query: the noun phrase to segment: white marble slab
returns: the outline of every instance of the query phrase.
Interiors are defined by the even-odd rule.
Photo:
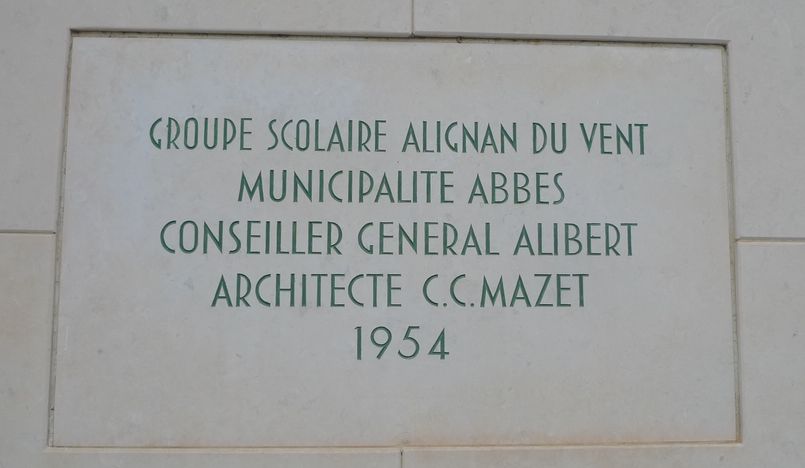
[[[358,40],[77,37],[73,47],[64,202],[53,440],[56,446],[127,447],[272,447],[440,445],[534,445],[734,441],[737,437],[728,177],[722,48],[551,43]],[[237,202],[241,176],[275,168],[302,171],[452,171],[454,204]],[[399,307],[264,307],[251,295],[248,307],[211,306],[222,274],[232,283],[240,272],[255,281],[266,273],[400,274]],[[176,250],[175,230],[184,220],[207,221],[336,221],[343,229],[342,255],[172,254],[160,245],[160,231],[167,225],[167,248]],[[354,242],[360,226],[369,221],[449,222],[461,229],[491,223],[493,255],[366,255]],[[523,224],[534,234],[536,223],[613,223],[634,224],[632,256],[621,242],[618,256],[510,255]],[[423,154],[402,150],[408,122],[518,123],[518,150],[499,154]],[[319,118],[322,126],[351,119],[382,120],[381,152],[265,150],[273,144],[267,122]],[[541,293],[533,274],[585,274],[583,308],[577,282],[570,289],[569,307],[480,307],[481,282],[506,278],[510,299],[517,274],[529,279],[530,301]],[[227,150],[165,149],[169,115],[184,123],[188,117],[249,118],[242,152],[238,136]],[[548,173],[547,204],[466,204],[476,173],[487,182],[492,172]],[[645,125],[644,154],[601,155],[599,144],[587,150],[580,127],[598,122]],[[568,149],[561,155],[530,152],[533,122],[568,122]],[[431,306],[421,297],[422,281],[438,272],[434,290],[446,303],[448,279],[466,273],[458,293],[477,306]],[[363,360],[356,360],[356,327],[388,326],[396,339],[381,360],[374,357],[364,334]],[[403,332],[413,324],[423,350],[414,360],[398,358]],[[449,355],[443,360],[426,352],[443,328]],[[148,139],[150,126],[160,117],[155,138],[164,138],[160,150]]]

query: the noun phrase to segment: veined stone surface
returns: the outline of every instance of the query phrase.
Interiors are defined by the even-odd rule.
[[[673,46],[527,42],[111,37],[76,37],[73,44],[66,155],[55,380],[54,446],[80,447],[302,447],[430,445],[535,445],[735,441],[737,437],[729,173],[725,116],[723,49],[717,46]],[[292,174],[325,188],[308,199],[272,201],[269,174],[289,170],[288,199],[293,195]],[[218,142],[185,139],[185,130],[203,126],[205,116],[210,128],[218,118]],[[541,148],[539,123],[551,134],[550,122],[567,125],[567,138]],[[204,253],[204,224],[224,237],[220,251],[210,236]],[[325,274],[321,306],[316,303],[315,274]],[[398,225],[417,236],[418,253],[399,232]],[[386,329],[392,340],[380,359],[372,340],[385,343]],[[276,275],[286,289],[294,273],[295,293],[276,292]],[[265,200],[259,203],[253,184],[262,173]],[[462,137],[479,123],[478,142]],[[354,298],[339,290],[355,278]],[[323,254],[282,254],[294,248]]]

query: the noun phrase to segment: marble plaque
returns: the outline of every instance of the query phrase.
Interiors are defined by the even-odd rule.
[[[254,38],[110,37],[80,36],[72,46],[58,289],[53,444],[74,447],[302,447],[564,445],[735,441],[737,412],[730,191],[722,47],[542,42]]]

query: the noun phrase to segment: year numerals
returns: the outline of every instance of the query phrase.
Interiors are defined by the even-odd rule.
[[[397,355],[404,359],[414,359],[420,352],[420,342],[415,336],[420,328],[420,326],[408,326],[403,337],[399,341]],[[394,340],[393,335],[390,329],[384,326],[379,326],[372,329],[368,334],[368,341],[378,349],[375,359],[381,359],[388,349]],[[450,353],[446,351],[445,338],[445,329],[442,329],[430,348],[427,354],[437,356],[443,361]],[[362,326],[355,326],[357,350],[356,354],[357,360],[362,360],[364,344],[365,339],[363,333],[364,331]],[[371,354],[375,354],[373,349]]]

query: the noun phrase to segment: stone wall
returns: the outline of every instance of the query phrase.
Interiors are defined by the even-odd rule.
[[[0,142],[0,321],[0,468],[185,466],[202,467],[581,467],[758,467],[793,468],[805,465],[805,289],[805,186],[800,179],[805,172],[800,125],[805,124],[805,33],[799,25],[805,20],[805,3],[798,1],[661,1],[515,0],[337,0],[191,2],[175,1],[9,1],[0,4]],[[526,445],[504,446],[410,446],[322,448],[201,447],[151,448],[57,447],[52,440],[51,414],[54,319],[54,300],[58,264],[69,59],[73,37],[89,32],[108,33],[287,35],[416,38],[490,38],[720,45],[726,49],[729,133],[732,178],[737,357],[738,361],[736,440],[724,442]]]

